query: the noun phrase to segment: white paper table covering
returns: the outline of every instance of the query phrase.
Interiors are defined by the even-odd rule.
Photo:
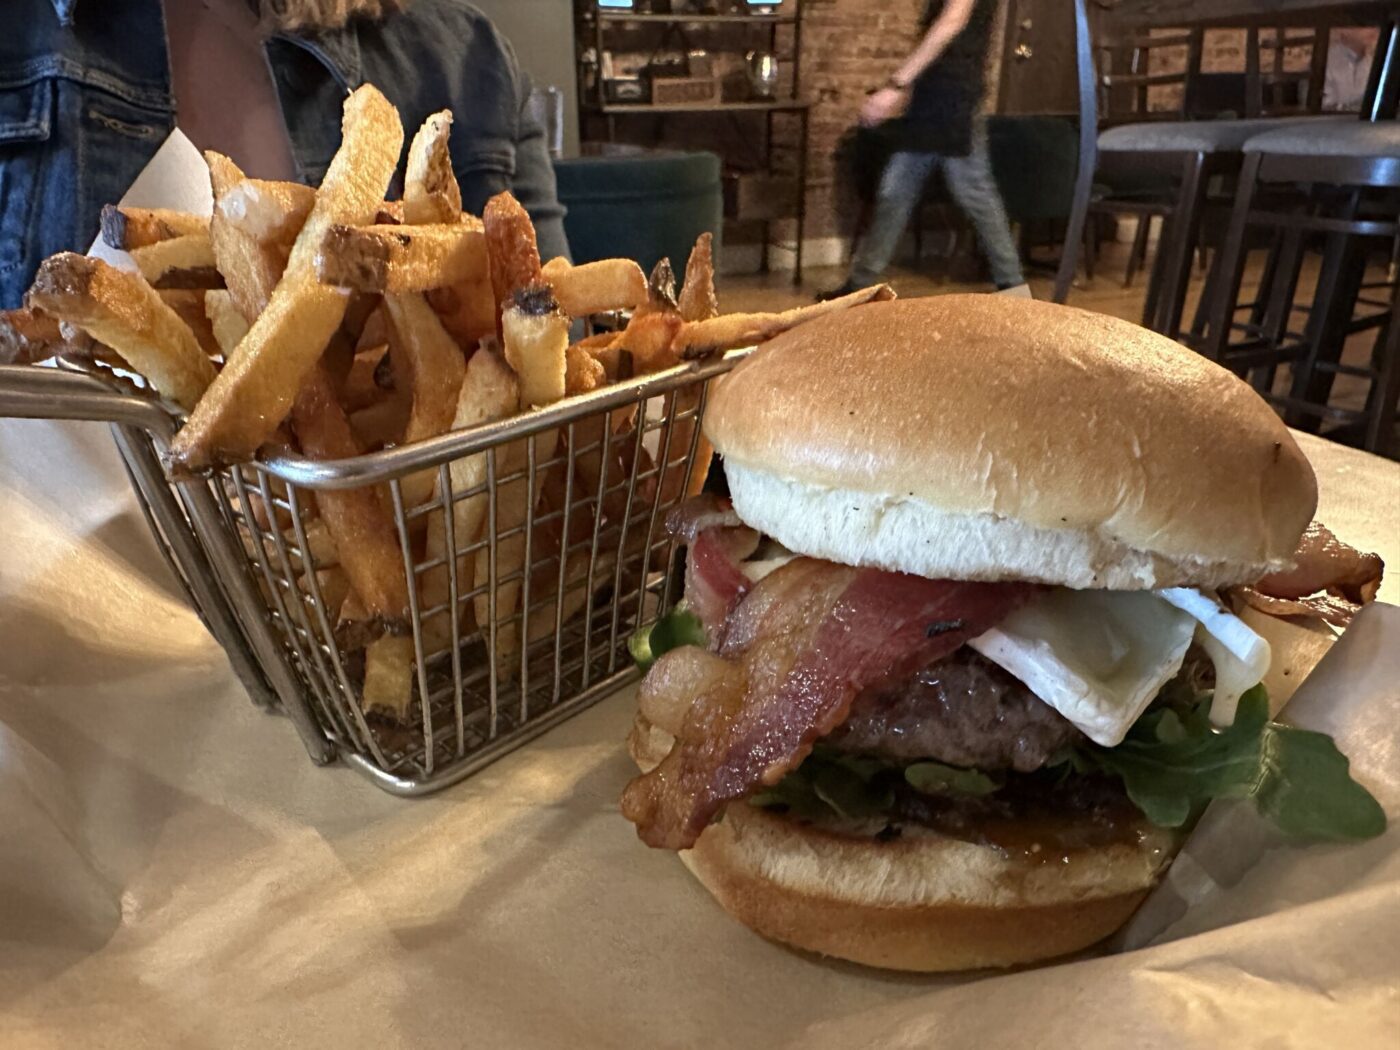
[[[1177,924],[1249,920],[1133,953],[975,981],[895,976],[815,961],[764,942],[722,915],[671,855],[642,848],[615,806],[631,768],[619,745],[631,718],[631,696],[617,695],[453,789],[425,801],[392,800],[346,769],[312,767],[289,724],[254,710],[165,570],[131,498],[105,427],[4,421],[0,426],[0,1002],[0,1046],[47,1046],[859,1046],[1394,1046],[1400,964],[1396,832],[1362,847],[1273,852],[1246,881]],[[1322,516],[1343,538],[1380,551],[1400,570],[1400,466],[1305,439],[1323,483]],[[1391,613],[1339,645],[1335,679],[1359,697],[1366,668],[1385,658],[1395,672],[1375,690],[1392,708],[1341,734],[1358,767],[1395,812],[1400,629]],[[1320,877],[1346,886],[1343,893],[1315,900]],[[1312,901],[1273,916],[1277,899]],[[1394,574],[1382,596],[1397,599]]]

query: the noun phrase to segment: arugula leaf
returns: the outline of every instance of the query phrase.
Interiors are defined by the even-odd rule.
[[[898,772],[899,767],[879,758],[848,754],[818,743],[811,754],[797,769],[790,772],[776,785],[748,797],[751,804],[766,808],[782,808],[804,819],[814,820],[835,815],[842,818],[859,819],[885,815],[894,805],[894,796],[890,781],[891,772]]]
[[[707,646],[708,638],[699,618],[688,610],[678,607],[652,625],[640,628],[631,635],[628,642],[629,652],[637,666],[645,673],[665,652],[687,645]]]
[[[880,788],[873,783],[873,778],[865,778],[854,768],[841,762],[831,762],[818,759],[811,771],[811,781],[815,795],[841,817],[856,819],[877,815],[888,811],[894,803],[893,793],[888,787]]]
[[[832,809],[816,794],[810,778],[794,770],[786,776],[778,784],[760,791],[748,797],[747,802],[761,808],[779,809],[802,819],[814,821],[830,815]]]
[[[932,761],[920,761],[905,767],[903,776],[907,783],[918,791],[928,794],[942,794],[947,793],[973,795],[988,795],[999,789],[1002,785],[980,770],[959,768]]]
[[[1329,736],[1268,721],[1268,697],[1261,685],[1242,696],[1233,725],[1218,731],[1211,728],[1201,707],[1183,714],[1163,708],[1140,720],[1123,743],[1114,748],[1088,748],[1081,752],[1102,770],[1121,777],[1130,798],[1151,822],[1163,827],[1180,827],[1214,798],[1249,798],[1263,814],[1290,838],[1344,840],[1374,837],[1385,829],[1385,815],[1374,798],[1349,776],[1347,761]]]
[[[1349,775],[1349,762],[1327,735],[1272,723],[1269,732],[1261,742],[1261,774],[1251,795],[1257,808],[1287,835],[1295,839],[1356,840],[1379,836],[1386,828],[1386,815],[1377,800]]]

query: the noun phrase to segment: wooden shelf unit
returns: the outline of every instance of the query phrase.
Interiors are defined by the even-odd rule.
[[[747,220],[763,224],[762,270],[768,270],[772,246],[785,247],[795,253],[794,283],[801,283],[806,211],[807,161],[810,104],[800,99],[802,12],[804,0],[790,0],[774,13],[666,13],[621,11],[598,8],[596,0],[574,0],[576,60],[581,137],[586,141],[625,142],[636,145],[653,145],[662,137],[664,120],[706,114],[726,116],[746,129],[761,117],[763,125],[745,138],[761,143],[762,169],[741,174],[758,176],[774,184],[790,184],[794,186],[791,213]],[[606,99],[600,61],[616,31],[643,32],[651,25],[657,51],[668,50],[665,42],[678,35],[689,50],[702,49],[718,54],[742,55],[744,49],[712,43],[718,32],[727,27],[761,27],[767,29],[766,50],[775,55],[790,75],[781,97],[668,104],[611,102]],[[773,223],[785,219],[796,223],[793,242],[774,241]],[[797,122],[788,144],[774,143],[774,120]],[[781,172],[775,164],[775,154],[785,151],[796,154]],[[591,49],[593,56],[593,83],[588,82],[589,67],[584,58]],[[727,180],[740,171],[724,156]]]

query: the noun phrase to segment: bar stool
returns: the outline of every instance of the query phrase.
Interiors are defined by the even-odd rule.
[[[1111,178],[1169,179],[1173,188],[1162,200],[1144,202],[1155,206],[1143,210],[1163,217],[1160,245],[1146,296],[1142,320],[1144,326],[1174,338],[1179,337],[1184,306],[1201,219],[1213,177],[1232,175],[1241,168],[1244,145],[1255,136],[1287,125],[1292,118],[1259,118],[1239,120],[1203,120],[1157,121],[1127,124],[1107,129],[1098,137],[1098,173]]]
[[[1091,26],[1084,0],[1075,0],[1076,63],[1080,118],[1079,174],[1054,292],[1055,302],[1066,302],[1076,268],[1090,210],[1137,212],[1141,224],[1158,214],[1163,218],[1162,236],[1144,304],[1142,325],[1175,338],[1179,336],[1202,214],[1215,176],[1232,176],[1242,165],[1244,144],[1258,134],[1287,125],[1288,121],[1313,118],[1255,116],[1245,120],[1147,119],[1148,88],[1170,83],[1182,86],[1181,116],[1199,116],[1201,30],[1187,30],[1178,35],[1129,37],[1126,42],[1132,56],[1127,71],[1111,67],[1121,63],[1124,41],[1116,38],[1113,24]],[[1153,48],[1184,46],[1189,50],[1183,73],[1151,74],[1141,56]],[[1120,181],[1139,180],[1162,188],[1135,201],[1106,201],[1098,176]],[[1129,101],[1135,121],[1097,131],[1100,118],[1113,119],[1107,108],[1117,99]],[[1108,56],[1110,71],[1101,77],[1096,52]],[[1245,84],[1258,81],[1256,52],[1251,73]],[[1257,34],[1251,38],[1251,49],[1259,46]]]
[[[1349,121],[1314,122],[1271,130],[1249,140],[1224,245],[1219,254],[1206,335],[1199,345],[1205,355],[1250,379],[1291,425],[1316,429],[1333,423],[1333,437],[1354,432],[1363,448],[1389,455],[1395,451],[1396,400],[1400,389],[1400,283],[1392,279],[1366,285],[1365,270],[1373,255],[1388,262],[1400,225],[1400,124],[1395,121]],[[1319,239],[1322,245],[1318,279],[1309,305],[1297,305],[1297,259],[1271,260],[1272,275],[1256,303],[1241,304],[1239,298],[1250,233],[1261,228],[1292,234],[1275,240],[1297,252]],[[1336,375],[1356,376],[1369,382],[1365,407],[1359,410],[1328,404]],[[1346,337],[1372,329],[1378,333],[1369,364],[1362,366],[1341,362]],[[1285,364],[1291,372],[1287,393],[1274,393],[1276,371]],[[1289,331],[1290,318],[1301,309],[1307,318],[1301,332]],[[1361,293],[1379,287],[1389,292],[1382,300],[1370,299]],[[1249,321],[1236,321],[1237,312],[1247,307],[1253,312]],[[1357,306],[1377,308],[1358,316]]]

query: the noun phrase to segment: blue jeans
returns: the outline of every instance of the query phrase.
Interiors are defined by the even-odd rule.
[[[1024,283],[1020,260],[1000,195],[991,171],[985,124],[979,120],[975,125],[969,155],[961,157],[942,157],[936,153],[898,152],[892,155],[882,175],[872,221],[861,237],[852,260],[850,280],[856,287],[877,283],[889,265],[910,218],[923,195],[925,184],[937,165],[942,165],[946,183],[955,202],[972,223],[988,259],[994,281],[1000,289]]]

